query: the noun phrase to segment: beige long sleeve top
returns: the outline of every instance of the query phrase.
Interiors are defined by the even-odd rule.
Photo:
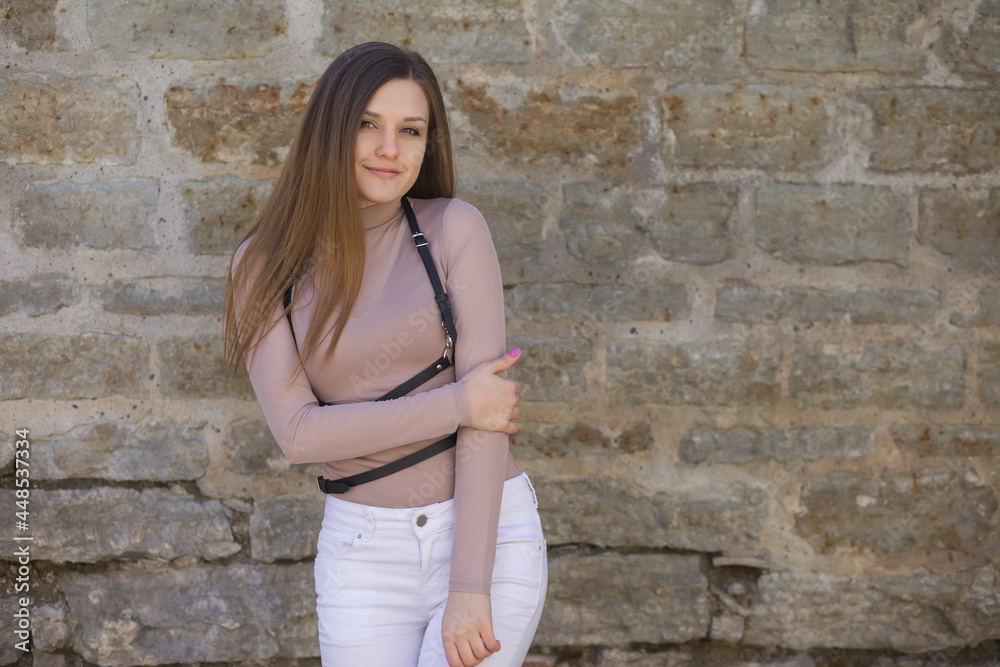
[[[455,381],[481,362],[497,358],[505,352],[504,307],[499,263],[486,222],[475,207],[459,199],[410,200],[451,303],[458,337],[452,366],[403,398],[373,401],[439,358],[446,344],[440,311],[398,200],[361,209],[366,233],[366,266],[359,297],[330,362],[322,364],[323,348],[305,362],[305,373],[295,374],[298,350],[279,306],[272,315],[276,323],[263,337],[247,363],[250,379],[271,432],[288,459],[294,463],[322,462],[324,477],[337,480],[396,460],[458,430],[458,446],[402,471],[356,487],[339,497],[349,501],[384,507],[415,507],[454,498],[455,520],[449,590],[490,593],[503,481],[519,472],[508,450],[508,435],[469,428],[469,408],[462,383]],[[312,311],[313,285],[308,276],[296,283],[292,322],[300,338],[307,331]],[[334,405],[319,406],[317,399]],[[333,320],[324,329],[332,331]]]

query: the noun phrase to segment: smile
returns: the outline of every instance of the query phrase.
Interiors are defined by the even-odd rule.
[[[369,167],[366,167],[371,173],[380,178],[386,179],[390,179],[398,175],[400,172],[396,170],[388,169],[381,169]]]

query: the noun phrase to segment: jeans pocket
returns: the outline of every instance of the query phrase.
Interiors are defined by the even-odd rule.
[[[354,549],[362,535],[360,532],[350,532],[345,529],[335,530],[323,527],[319,535],[317,542],[317,558],[326,557],[332,558],[341,557],[349,553]]]

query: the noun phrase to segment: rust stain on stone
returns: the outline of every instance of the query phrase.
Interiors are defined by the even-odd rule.
[[[278,164],[280,150],[291,143],[297,119],[308,99],[309,87],[299,82],[260,82],[235,85],[220,77],[214,86],[204,87],[193,84],[180,84],[169,88],[165,97],[168,120],[175,129],[174,142],[205,162],[217,161],[223,155],[236,155],[239,161],[269,165]]]
[[[492,99],[484,85],[468,84],[459,78],[457,104],[484,139],[507,153],[519,154],[524,161],[555,157],[568,160],[594,154],[604,165],[621,165],[626,162],[629,150],[640,145],[637,98],[632,94],[623,94],[613,98],[585,97],[572,102],[563,100],[558,85],[535,89],[525,95],[529,103],[509,108]]]
[[[901,115],[898,110],[898,99],[894,96],[890,98],[888,106],[888,118],[897,118]]]

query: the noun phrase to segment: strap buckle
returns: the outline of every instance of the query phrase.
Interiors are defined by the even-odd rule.
[[[423,233],[419,231],[411,235],[415,243],[417,248],[424,247],[429,245]],[[416,239],[419,235],[420,240]]]
[[[447,354],[449,350],[453,349],[454,345],[453,340],[450,335],[451,334],[446,333],[446,342],[445,347],[442,353],[442,358],[447,358]],[[444,322],[442,322],[442,326],[444,326]]]
[[[325,479],[322,475],[317,478],[320,490],[326,494],[343,494],[350,490],[351,486],[341,481],[329,480]]]

